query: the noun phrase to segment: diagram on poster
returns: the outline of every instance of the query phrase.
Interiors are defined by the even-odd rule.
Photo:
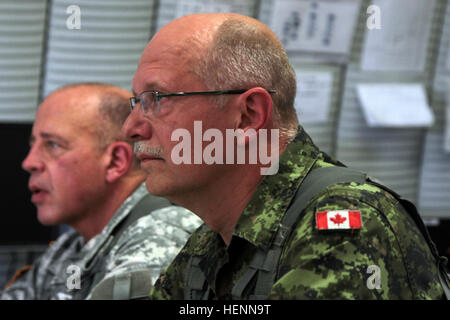
[[[289,0],[277,0],[274,5],[271,27],[281,40],[287,51],[301,51],[327,53],[349,54],[351,43],[360,5],[360,0],[345,0],[333,2],[327,1]]]

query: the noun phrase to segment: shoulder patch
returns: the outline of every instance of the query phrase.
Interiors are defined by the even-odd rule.
[[[332,211],[324,211],[316,212],[316,228],[319,230],[331,230],[342,229],[346,230],[353,229],[361,229],[362,225],[361,212],[358,210],[334,210]]]

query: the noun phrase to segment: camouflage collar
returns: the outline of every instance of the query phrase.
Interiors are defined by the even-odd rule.
[[[311,139],[300,125],[297,134],[295,138],[281,155],[279,161],[279,170],[277,174],[264,177],[239,219],[235,229],[233,235],[244,239],[256,246],[264,249],[268,247],[273,234],[278,230],[282,217],[301,183],[313,166],[319,156],[320,152]]]
[[[122,204],[114,214],[113,216],[104,228],[101,233],[97,235],[86,243],[82,249],[82,253],[84,257],[82,262],[83,268],[90,264],[92,258],[96,256],[99,251],[106,245],[108,241],[112,240],[111,235],[114,229],[124,220],[139,201],[147,194],[147,190],[144,183],[141,183],[134,191]],[[88,252],[87,254],[84,252]]]

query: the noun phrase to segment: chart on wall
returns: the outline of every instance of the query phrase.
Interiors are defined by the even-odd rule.
[[[219,0],[159,0],[159,10],[157,22],[157,31],[163,26],[171,21],[188,14],[201,13],[226,12],[237,13],[256,18],[256,9],[258,4],[258,0],[231,0],[227,1]]]
[[[360,1],[348,0],[335,2],[325,1],[289,0],[279,0],[274,2],[273,13],[271,24],[273,31],[277,34],[287,51],[303,51],[345,54],[349,52],[354,28],[359,9]]]

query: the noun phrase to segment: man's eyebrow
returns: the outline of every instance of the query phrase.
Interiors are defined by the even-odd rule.
[[[155,82],[150,82],[145,84],[144,89],[141,93],[147,91],[152,91],[165,92],[169,92],[160,85]],[[135,97],[137,97],[139,96],[133,88],[132,91],[132,92]]]
[[[59,141],[60,142],[64,143],[68,143],[68,141],[60,136],[50,133],[45,132],[41,132],[40,135],[42,138],[47,139],[54,139]]]

